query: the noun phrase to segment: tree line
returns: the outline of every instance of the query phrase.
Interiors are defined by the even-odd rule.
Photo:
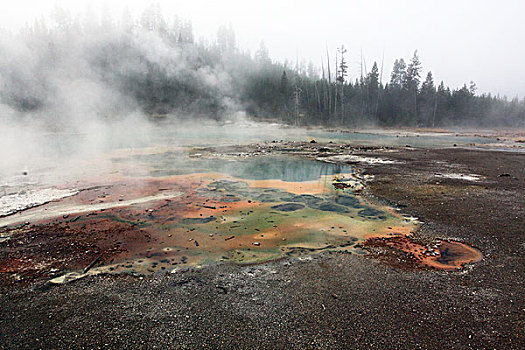
[[[347,76],[348,67],[345,58],[346,49],[342,45],[337,51],[332,67],[328,56],[320,77],[310,76],[300,69],[288,69],[284,66],[279,80],[275,74],[262,73],[259,85],[251,86],[255,91],[251,95],[257,102],[258,109],[265,105],[267,115],[278,114],[293,123],[307,123],[356,127],[365,124],[388,126],[436,127],[443,126],[508,126],[525,124],[525,99],[519,100],[515,98],[510,100],[489,94],[476,94],[476,86],[473,81],[455,90],[445,86],[443,80],[437,85],[430,70],[422,80],[422,66],[416,50],[408,63],[402,58],[395,60],[390,77],[386,82],[382,81],[382,68],[375,61],[370,70],[351,82]],[[265,96],[258,91],[272,91],[274,96]]]
[[[429,70],[423,77],[423,69],[417,50],[407,62],[402,58],[395,60],[390,77],[383,77],[384,64],[374,62],[370,70],[361,62],[361,76],[350,80],[348,74],[347,50],[343,45],[331,54],[327,51],[320,67],[296,63],[272,61],[263,42],[254,54],[237,47],[234,31],[231,26],[220,26],[215,40],[195,40],[191,23],[175,17],[170,21],[165,20],[159,7],[154,5],[146,10],[137,20],[126,12],[118,22],[105,18],[89,23],[78,21],[63,13],[56,14],[52,25],[39,21],[27,26],[18,36],[31,53],[32,67],[21,67],[14,64],[16,60],[0,61],[0,102],[19,112],[32,112],[47,108],[58,95],[53,95],[57,83],[56,74],[65,70],[67,58],[75,48],[88,68],[81,71],[87,77],[125,97],[147,114],[201,115],[218,119],[237,110],[242,110],[254,118],[278,120],[295,125],[319,125],[351,127],[366,125],[430,127],[451,126],[500,126],[525,125],[525,99],[521,100],[476,93],[476,85],[471,82],[453,90],[442,82],[437,83]],[[110,117],[114,111],[96,111]],[[10,55],[9,50],[0,47],[4,54]]]

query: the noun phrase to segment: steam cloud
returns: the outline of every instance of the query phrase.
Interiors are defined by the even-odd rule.
[[[224,63],[219,47],[213,52],[193,42],[190,23],[177,20],[169,29],[163,20],[150,11],[149,18],[143,16],[141,26],[129,18],[116,25],[106,18],[100,24],[93,21],[81,23],[61,13],[51,26],[38,22],[15,35],[5,32],[0,35],[0,164],[3,173],[13,170],[19,172],[42,157],[44,162],[62,156],[79,157],[113,147],[131,147],[138,144],[148,144],[153,136],[155,127],[151,121],[154,116],[170,114],[177,120],[205,117],[217,120],[242,115],[242,108],[237,101],[230,74],[224,69],[230,63]],[[67,142],[80,135],[81,142]]]

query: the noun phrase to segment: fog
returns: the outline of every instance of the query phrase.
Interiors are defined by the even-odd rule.
[[[48,29],[37,25],[10,36],[5,31],[0,37],[0,83],[2,94],[0,101],[0,168],[3,175],[38,171],[60,176],[75,170],[86,157],[96,157],[102,152],[119,148],[130,149],[155,145],[162,129],[150,119],[154,107],[148,109],[148,116],[144,111],[145,105],[139,106],[137,96],[126,92],[130,79],[147,75],[149,70],[144,65],[154,66],[163,72],[164,78],[200,84],[194,88],[198,92],[189,104],[184,104],[180,117],[188,121],[175,124],[164,123],[181,135],[184,129],[192,130],[203,125],[188,120],[194,111],[205,109],[207,104],[214,103],[223,113],[224,120],[243,120],[243,111],[224,95],[229,88],[227,83],[228,77],[223,71],[206,66],[199,70],[189,66],[197,55],[190,47],[183,53],[180,48],[169,44],[155,32],[139,30],[102,24],[96,21],[77,25],[58,21]],[[174,138],[163,140],[175,147],[182,142]],[[218,116],[212,116],[205,123],[213,125]],[[146,86],[138,86],[137,91],[145,90]],[[113,55],[119,56],[108,63]],[[202,119],[204,112],[197,113]],[[109,67],[105,65],[112,63],[116,65]]]
[[[158,146],[207,145],[224,141],[245,143],[286,138],[304,139],[305,133],[298,129],[281,129],[280,124],[334,126],[348,128],[371,126],[413,126],[524,125],[525,101],[497,99],[482,92],[505,93],[511,96],[521,93],[523,66],[511,63],[523,57],[522,46],[514,45],[486,54],[491,40],[503,30],[513,28],[497,45],[515,40],[521,33],[518,22],[500,21],[501,28],[493,33],[494,25],[478,26],[493,7],[472,3],[469,11],[480,16],[471,22],[468,15],[460,26],[456,15],[468,13],[465,3],[453,6],[447,2],[422,6],[409,1],[383,3],[335,2],[328,9],[309,2],[260,3],[214,2],[160,2],[156,5],[144,5],[137,2],[91,2],[77,1],[35,2],[22,1],[8,5],[3,14],[0,34],[0,175],[45,172],[51,176],[85,172],[83,161],[115,149],[133,149]],[[515,2],[510,2],[491,14],[506,13],[522,6]],[[507,56],[507,62],[494,70],[489,58],[499,60],[498,55]],[[497,71],[499,81],[505,82],[504,90],[489,77]],[[395,57],[396,64],[403,62],[402,70],[389,72]],[[112,166],[100,160],[94,167]],[[435,26],[446,17],[448,26]],[[438,83],[446,77],[451,87]],[[513,68],[512,79],[506,76],[509,67]],[[473,79],[486,82],[478,85],[468,82]],[[425,74],[433,68],[440,74]],[[476,23],[477,27],[467,28],[469,23]],[[343,68],[343,53],[348,67]],[[486,34],[486,43],[478,38]]]
[[[360,73],[361,51],[369,68],[374,60],[380,61],[384,53],[385,62],[393,62],[396,58],[410,56],[416,48],[424,58],[424,65],[432,68],[437,79],[446,81],[451,87],[456,88],[471,80],[476,82],[480,92],[505,95],[511,98],[515,96],[525,97],[525,68],[522,63],[525,56],[525,49],[521,43],[524,39],[525,25],[521,18],[525,10],[525,2],[518,0],[487,1],[471,0],[431,0],[427,1],[409,0],[387,1],[378,0],[366,1],[357,0],[321,2],[312,0],[300,1],[285,0],[251,1],[228,0],[218,1],[196,0],[192,1],[170,0],[154,1],[161,6],[166,19],[170,20],[176,15],[192,21],[197,39],[214,40],[219,25],[232,23],[240,46],[253,52],[257,50],[261,41],[265,42],[273,59],[294,61],[298,59],[313,62],[318,66],[327,46],[331,51],[342,44],[348,48],[350,55],[350,75],[354,80]],[[148,2],[133,0],[55,0],[51,1],[21,0],[3,5],[0,15],[1,27],[18,28],[33,20],[53,13],[55,6],[60,6],[81,19],[102,12],[106,15],[119,20],[125,7],[135,16],[139,16]],[[390,64],[385,67],[385,72],[388,77],[391,68]]]

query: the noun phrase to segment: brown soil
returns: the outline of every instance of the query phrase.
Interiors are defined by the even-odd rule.
[[[477,262],[482,259],[482,254],[476,249],[471,247],[464,243],[452,241],[437,241],[432,247],[426,241],[404,236],[395,236],[393,237],[377,237],[369,238],[364,242],[362,246],[369,250],[371,255],[389,264],[398,268],[431,269],[439,269],[448,270],[461,269],[467,264]]]

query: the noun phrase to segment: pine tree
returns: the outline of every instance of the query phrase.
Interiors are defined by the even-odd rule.
[[[235,33],[231,24],[228,27],[221,25],[218,30],[217,35],[217,44],[219,49],[221,53],[231,53],[235,51],[236,45]]]
[[[271,60],[269,56],[269,52],[264,42],[265,41],[261,41],[258,49],[255,54],[255,59],[259,64],[263,66],[266,65],[271,64]]]
[[[432,73],[429,71],[427,74],[426,78],[421,87],[420,94],[420,115],[419,122],[429,126],[433,126],[435,117],[436,91],[435,87]]]
[[[347,72],[348,66],[345,60],[344,54],[348,51],[344,48],[344,44],[338,50],[341,56],[341,60],[339,64],[337,80],[341,86],[341,118],[341,122],[344,126],[344,116],[345,118],[344,109],[344,88],[345,80],[347,76]]]
[[[285,69],[283,72],[281,76],[280,87],[280,91],[282,94],[286,94],[288,92],[289,84]]]
[[[421,64],[416,50],[414,53],[412,58],[407,68],[405,78],[406,84],[408,88],[417,89],[419,86],[420,80]]]
[[[390,105],[388,108],[388,112],[390,115],[388,119],[392,122],[396,121],[401,121],[405,114],[404,101],[404,85],[406,81],[406,64],[403,58],[395,60],[393,68],[389,85],[387,91],[389,95]]]
[[[375,61],[369,74],[366,76],[366,85],[367,93],[369,101],[368,105],[370,110],[368,112],[369,116],[376,118],[378,98],[379,92],[379,70],[376,62]]]
[[[392,87],[402,88],[406,80],[405,75],[406,77],[406,64],[403,58],[400,59],[396,59],[394,63],[393,69],[391,74],[390,85]]]
[[[410,106],[412,123],[416,122],[417,124],[418,118],[418,113],[417,98],[420,80],[421,64],[416,50],[407,68],[404,87],[406,91],[407,106]]]

